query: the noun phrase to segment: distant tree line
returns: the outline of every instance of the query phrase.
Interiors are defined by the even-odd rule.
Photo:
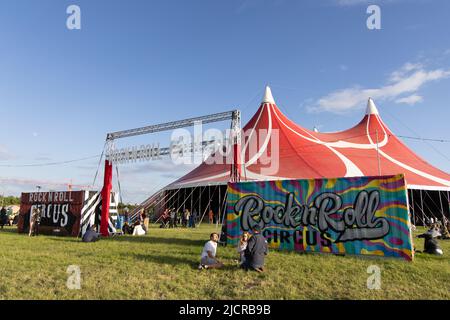
[[[118,205],[118,208],[120,212],[123,212],[123,210],[125,207],[129,209],[129,211],[131,211],[137,207],[139,205],[137,204],[124,203],[120,202]]]
[[[9,196],[0,196],[0,205],[2,206],[19,205],[20,205],[20,199],[19,197]]]

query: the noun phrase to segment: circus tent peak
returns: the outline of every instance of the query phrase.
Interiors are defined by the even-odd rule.
[[[377,108],[372,98],[369,98],[368,100],[366,112],[366,115],[379,115],[378,109]]]
[[[275,104],[275,103],[271,90],[269,86],[266,86],[265,88],[265,92],[263,98],[262,103],[266,103]]]

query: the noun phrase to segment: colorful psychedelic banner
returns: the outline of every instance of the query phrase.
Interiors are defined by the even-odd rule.
[[[413,259],[411,228],[409,219],[406,186],[403,174],[393,176],[298,180],[264,181],[229,183],[227,201],[227,242],[232,245],[236,245],[243,231],[250,231],[258,223],[271,248],[293,251],[357,255],[371,255],[387,257],[395,257],[409,260]]]

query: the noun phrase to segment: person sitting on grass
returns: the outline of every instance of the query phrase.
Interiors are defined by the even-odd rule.
[[[245,263],[241,266],[247,271],[249,268],[258,272],[264,272],[264,263],[265,257],[268,253],[268,243],[264,237],[261,233],[261,226],[257,225],[253,227],[253,235],[248,241],[247,246],[245,250]]]
[[[140,221],[136,221],[135,225],[134,226],[133,232],[133,236],[142,236],[146,234],[146,232],[142,226]]]
[[[437,238],[441,236],[441,235],[438,229],[432,228],[426,232],[416,237],[420,238],[424,238],[424,253],[440,255],[443,255],[443,251],[439,245],[437,239]]]
[[[219,268],[223,267],[223,263],[218,260],[216,256],[217,248],[217,244],[219,239],[219,235],[216,233],[211,233],[210,238],[210,239],[204,246],[201,256],[201,261],[199,266],[199,270],[204,269],[210,269]]]
[[[82,242],[95,242],[99,240],[100,235],[96,230],[96,226],[94,225],[92,225],[84,234],[82,238]]]
[[[444,217],[441,226],[440,231],[441,235],[441,239],[446,240],[446,239],[450,239],[450,229],[449,231],[450,224],[448,220]]]
[[[126,234],[131,235],[133,232],[133,228],[129,225],[128,221],[125,221],[124,226],[123,224],[122,230],[123,234],[128,235]]]
[[[241,237],[237,247],[237,251],[239,254],[239,264],[242,265],[245,263],[245,251],[247,247],[248,241],[250,236],[249,232],[244,232]]]

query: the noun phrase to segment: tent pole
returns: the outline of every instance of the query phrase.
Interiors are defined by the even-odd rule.
[[[190,211],[192,215],[193,207],[193,195],[192,195],[190,201],[191,199]]]
[[[201,189],[202,187],[200,186],[198,186],[199,190],[199,194],[198,197],[195,197],[196,199],[193,204],[192,206],[192,210],[194,210],[197,205],[197,204],[200,200],[201,196],[203,193],[205,189],[203,187],[203,192]],[[200,210],[200,205],[198,207]]]
[[[224,219],[226,214],[226,210],[227,211],[225,207],[226,205],[227,196],[227,192],[225,192],[224,200],[223,201],[222,205],[223,209],[223,213],[221,223],[223,226]]]
[[[414,191],[415,190],[411,189],[411,197],[412,205],[411,209],[412,207],[413,220],[413,224],[416,225],[415,213],[414,206]]]
[[[441,212],[443,220],[442,221],[444,224],[444,212],[442,200],[441,195],[441,191],[438,191],[439,195],[440,204],[441,208]]]
[[[184,199],[183,203],[177,208],[177,212],[180,211],[178,210],[182,208],[181,207],[185,208],[185,204],[189,198],[193,193],[197,187],[193,187],[195,188],[192,188],[192,190],[188,197],[184,197],[185,201]]]
[[[208,186],[208,206],[209,210],[213,209],[211,207],[211,197],[210,190],[210,186]],[[202,217],[202,221],[203,223],[203,219]]]
[[[381,176],[381,166],[380,162],[379,147],[378,131],[376,128],[376,140],[377,154],[378,170],[378,175]]]
[[[426,197],[427,195],[435,206],[436,206],[437,210],[439,210],[439,208],[434,202],[430,195],[428,194],[427,190],[424,190],[425,194]],[[434,214],[432,209],[431,211],[429,207],[425,205],[427,207],[430,214],[434,221],[435,219],[436,221],[436,216]]]
[[[449,210],[449,219],[450,217],[450,193],[448,190],[447,193],[447,202]]]
[[[180,200],[180,193],[179,191],[177,197],[176,208],[180,207],[179,206]],[[178,212],[175,213],[178,215]]]
[[[203,190],[200,194],[199,209],[198,214],[200,215],[202,211],[201,210],[202,196],[203,191],[204,193],[204,188]],[[194,222],[195,224],[195,221]]]
[[[220,218],[221,216],[221,186],[219,186],[219,200],[218,205],[219,205],[217,218],[216,219],[216,228],[218,227]]]
[[[223,208],[222,212],[223,212],[222,216],[219,216],[221,228],[223,229],[224,220],[227,212],[226,208],[227,192],[225,192],[223,201],[221,205],[222,209]],[[225,190],[227,190],[226,188]],[[218,229],[218,226],[217,227]]]
[[[210,210],[212,208],[210,207],[211,201],[211,195],[210,195],[208,201],[208,204],[203,214],[200,222],[199,223],[199,227],[200,225],[203,220],[206,213],[209,207]],[[214,195],[218,185],[216,185],[212,195],[213,197]],[[210,194],[210,186],[208,186],[208,190],[209,194]]]
[[[425,217],[428,218],[425,214],[424,212],[423,205],[423,200],[422,191],[420,188],[420,195],[421,205],[421,209],[424,220],[425,222]]]

